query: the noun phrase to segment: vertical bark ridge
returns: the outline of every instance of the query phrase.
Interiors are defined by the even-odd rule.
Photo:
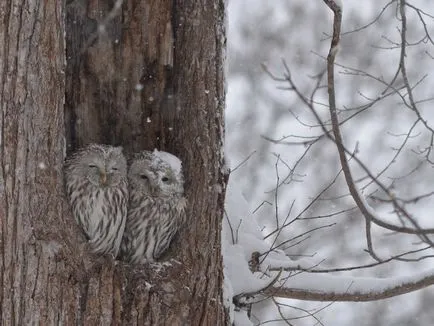
[[[63,135],[64,61],[63,22],[58,18],[62,16],[61,2],[48,3],[40,1],[3,1],[0,5],[0,51],[1,155],[0,201],[1,223],[1,324],[10,325],[42,323],[51,324],[56,323],[58,312],[50,308],[52,301],[59,299],[55,280],[57,272],[53,268],[54,248],[46,237],[50,223],[57,222],[62,211],[60,171],[63,159]],[[43,238],[48,241],[47,249],[39,240]]]

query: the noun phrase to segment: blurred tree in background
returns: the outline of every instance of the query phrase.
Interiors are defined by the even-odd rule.
[[[231,175],[232,181],[239,184],[266,236],[282,225],[286,217],[297,218],[290,226],[283,229],[276,240],[293,260],[311,256],[322,269],[370,264],[412,251],[423,250],[410,253],[374,267],[345,271],[346,275],[386,277],[409,274],[432,267],[432,244],[429,236],[408,234],[370,225],[372,251],[368,250],[366,222],[348,191],[335,143],[324,136],[323,128],[331,131],[326,70],[333,25],[333,14],[322,1],[271,1],[234,0],[229,2],[229,87],[227,113],[227,152],[234,170]],[[349,163],[356,186],[363,194],[368,204],[389,223],[411,227],[415,226],[405,218],[405,214],[412,216],[418,228],[432,227],[431,208],[434,204],[432,181],[434,157],[432,151],[434,132],[434,115],[432,108],[434,93],[434,77],[431,73],[434,67],[434,4],[429,1],[362,1],[349,0],[344,2],[342,32],[335,68],[335,86],[337,111]],[[367,303],[334,303],[315,315],[326,325],[432,325],[434,321],[430,306],[434,299],[432,291],[427,289],[389,299]],[[295,307],[281,307],[287,316],[307,315],[299,309],[319,309],[329,304],[323,303],[284,300]],[[258,324],[266,318],[275,319],[269,308],[277,310],[278,304],[262,303],[253,310],[251,320]],[[298,325],[311,325],[317,323],[314,318],[293,321]],[[280,317],[266,325],[286,324]],[[317,118],[302,99],[314,107]],[[297,89],[287,81],[288,74]],[[368,170],[357,163],[358,158]]]

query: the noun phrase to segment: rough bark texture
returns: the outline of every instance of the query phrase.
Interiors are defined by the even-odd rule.
[[[37,1],[1,1],[0,6],[0,98],[1,118],[0,122],[1,138],[0,205],[1,237],[0,249],[1,325],[31,325],[35,321],[48,325],[55,324],[62,310],[62,301],[58,301],[54,306],[50,303],[66,295],[62,294],[65,275],[58,272],[64,270],[64,264],[55,260],[55,253],[58,248],[55,234],[49,234],[56,230],[46,226],[59,224],[59,217],[63,216],[62,183],[62,169],[64,146],[63,136],[64,130],[63,108],[64,100],[64,33],[61,3],[56,1],[41,3]]]
[[[222,305],[222,265],[220,247],[220,233],[225,183],[222,167],[223,112],[224,104],[223,48],[225,40],[224,23],[224,1],[124,0],[120,11],[112,11],[115,1],[79,0],[67,1],[66,7],[61,1],[23,0],[0,1],[0,71],[1,139],[0,208],[1,228],[0,247],[1,325],[225,325],[227,316]],[[89,142],[97,142],[123,145],[127,151],[157,148],[172,152],[183,159],[186,178],[186,189],[189,200],[189,221],[168,256],[177,260],[158,269],[148,267],[137,269],[107,260],[96,263],[82,251],[81,240],[63,198],[62,165],[65,153]]]

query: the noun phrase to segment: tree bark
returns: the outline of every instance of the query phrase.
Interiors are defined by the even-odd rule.
[[[224,200],[225,176],[223,172],[224,100],[224,1],[137,0],[111,1],[83,0],[63,1],[9,0],[0,3],[0,68],[1,139],[0,208],[1,226],[0,249],[1,325],[222,325],[227,324],[227,314],[222,303],[222,262],[220,246],[220,234]],[[90,142],[122,145],[127,152],[156,148],[174,153],[183,160],[188,200],[188,221],[168,255],[169,264],[137,268],[106,259],[102,263],[82,250],[81,239],[64,199],[62,166],[65,153]]]

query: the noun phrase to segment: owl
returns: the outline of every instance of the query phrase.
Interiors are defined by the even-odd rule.
[[[116,257],[119,251],[126,220],[128,201],[127,163],[122,151],[122,147],[116,147],[98,144],[91,144],[77,151],[66,160],[64,168],[66,191],[67,197],[71,205],[74,217],[87,238],[91,251],[97,254],[110,254]]]
[[[130,197],[126,225],[121,247],[121,256],[123,260],[133,264],[142,264],[155,261],[164,253],[169,246],[172,239],[185,221],[186,200],[184,196],[183,177],[180,160],[170,153],[154,151],[143,151],[133,155],[129,162],[128,176]]]

